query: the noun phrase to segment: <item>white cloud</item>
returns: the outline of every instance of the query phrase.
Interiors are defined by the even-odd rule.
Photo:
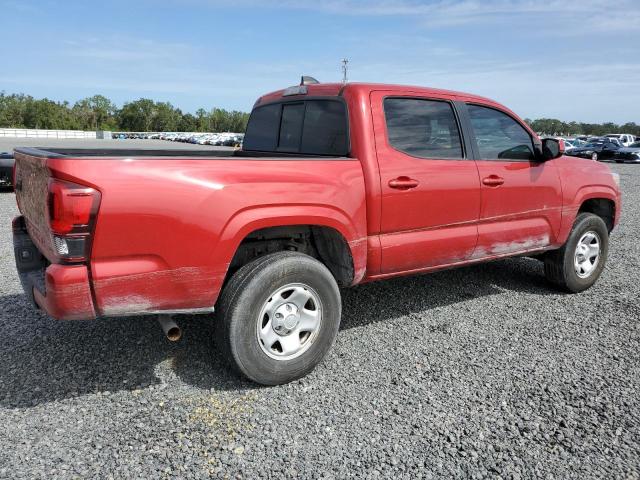
[[[472,92],[499,100],[526,117],[553,116],[568,120],[603,121],[636,121],[640,101],[640,63],[623,52],[633,52],[634,43],[619,39],[616,34],[640,29],[640,1],[621,0],[614,8],[601,0],[534,1],[490,0],[435,1],[393,0],[304,2],[297,0],[237,0],[235,7],[305,9],[311,18],[315,12],[355,16],[347,19],[353,28],[342,29],[336,21],[334,30],[318,32],[324,47],[288,51],[277,43],[269,49],[247,47],[246,51],[217,42],[215,46],[183,43],[178,34],[156,41],[129,33],[87,35],[69,32],[66,41],[53,34],[51,42],[33,51],[20,62],[0,73],[0,85],[11,91],[58,92],[69,100],[93,93],[112,95],[119,101],[148,96],[183,105],[218,105],[228,108],[249,109],[257,96],[295,83],[301,74],[313,75],[321,81],[336,81],[340,78],[339,61],[345,54],[350,60],[350,80],[422,85]],[[26,74],[33,65],[46,65],[55,75]],[[457,34],[456,25],[478,26],[481,33]],[[248,32],[252,42],[270,42],[268,34]],[[502,34],[510,49],[495,46]],[[191,0],[203,4],[224,4],[215,0]],[[366,16],[385,17],[380,28],[380,18],[362,20]],[[536,39],[528,38],[525,33],[542,36]],[[590,38],[569,38],[582,33]]]
[[[104,37],[91,37],[79,39],[67,39],[63,41],[64,47],[63,54],[68,57],[77,57],[102,61],[113,61],[118,63],[137,62],[175,61],[179,59],[194,56],[198,50],[189,44],[162,42],[149,39],[125,35],[113,35]]]
[[[40,7],[27,3],[21,1],[9,0],[4,1],[0,2],[0,11],[4,12],[9,11],[14,11],[20,14],[41,14],[42,10]]]
[[[404,64],[373,64],[360,67],[352,73],[353,81],[375,78],[377,82],[421,85],[473,93],[491,98],[504,104],[523,117],[552,117],[568,120],[599,122],[608,121],[623,123],[630,121],[638,122],[637,110],[631,106],[640,104],[640,91],[636,88],[640,83],[640,63],[615,61],[607,65],[605,75],[601,66],[595,64],[569,65],[558,64],[547,70],[533,61],[481,61],[483,60],[461,59],[454,64],[425,65],[415,68],[408,67]]]
[[[291,0],[236,0],[233,6],[275,9],[293,9],[314,11],[337,15],[368,16],[411,17],[428,27],[441,28],[457,26],[491,24],[510,22],[529,25],[529,31],[523,29],[522,33],[534,33],[539,30],[546,34],[555,33],[559,35],[574,34],[583,34],[588,35],[594,32],[627,32],[640,30],[640,3],[636,0],[620,0],[614,4],[606,0],[437,0],[327,0],[323,1]],[[193,0],[199,4],[207,4],[217,6],[228,6],[228,2],[221,0]]]

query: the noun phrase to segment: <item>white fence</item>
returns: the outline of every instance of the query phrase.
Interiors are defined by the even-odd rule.
[[[60,130],[28,129],[0,128],[0,138],[41,138],[78,139],[96,139],[98,134],[94,131]]]

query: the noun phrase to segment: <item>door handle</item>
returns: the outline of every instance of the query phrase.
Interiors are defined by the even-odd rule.
[[[503,184],[504,184],[504,178],[500,177],[496,175],[490,175],[490,176],[483,178],[482,183],[485,185],[492,187],[497,187]]]
[[[414,188],[419,185],[419,180],[412,179],[406,176],[400,176],[399,178],[393,179],[388,182],[389,187],[391,188],[404,190]]]

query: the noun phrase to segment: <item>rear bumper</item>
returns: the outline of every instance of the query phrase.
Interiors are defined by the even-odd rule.
[[[27,296],[34,305],[42,309],[50,316],[56,319],[63,320],[94,319],[96,315],[90,288],[89,272],[85,265],[69,265],[49,264],[31,240],[26,229],[24,217],[20,216],[13,219],[13,240],[16,265],[22,286]]]

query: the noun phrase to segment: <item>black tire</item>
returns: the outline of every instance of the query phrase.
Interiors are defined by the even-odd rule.
[[[625,163],[623,162],[625,161],[621,160],[616,159],[615,162],[618,163]]]
[[[261,257],[249,263],[236,272],[223,290],[218,306],[218,317],[216,321],[216,341],[222,354],[237,371],[253,381],[265,385],[275,385],[287,383],[307,375],[321,362],[334,343],[339,327],[341,315],[341,298],[337,283],[328,269],[321,263],[308,255],[292,252],[278,252]],[[289,360],[272,358],[264,352],[256,332],[258,319],[263,306],[278,289],[292,283],[302,283],[312,288],[318,296],[322,304],[322,321],[312,343],[301,355]]]
[[[548,280],[562,290],[572,293],[580,292],[589,288],[596,282],[603,270],[607,260],[609,233],[606,225],[602,218],[592,213],[579,213],[566,243],[560,249],[546,253],[544,267],[545,275]],[[594,232],[598,235],[600,242],[600,256],[594,269],[585,279],[579,276],[574,267],[574,260],[578,243],[583,235],[590,231]]]

